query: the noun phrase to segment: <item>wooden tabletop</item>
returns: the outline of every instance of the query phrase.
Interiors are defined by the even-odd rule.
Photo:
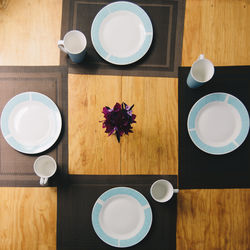
[[[88,75],[74,75],[70,74],[68,80],[69,92],[68,96],[69,106],[69,174],[178,174],[178,78],[139,77]],[[181,250],[186,249],[250,249],[250,189],[213,189],[207,190],[195,189],[193,190],[180,190],[178,197],[177,237],[177,249]],[[217,66],[238,65],[250,65],[250,0],[186,0],[186,5],[182,61],[182,66],[190,66],[202,52]],[[59,65],[59,50],[56,43],[60,39],[62,0],[9,0],[6,9],[0,9],[0,65],[27,65],[31,66]],[[5,188],[0,188],[0,249],[56,249],[56,221],[57,203],[56,188]],[[137,116],[132,135],[121,137],[121,143],[117,144],[115,136],[107,137],[99,122],[103,119],[102,107],[106,105],[111,106],[124,100],[129,105],[135,104],[134,112]]]

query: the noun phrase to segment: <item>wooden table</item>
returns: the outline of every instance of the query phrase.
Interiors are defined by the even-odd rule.
[[[69,75],[69,174],[178,174],[178,97],[177,88],[178,80],[173,78],[160,78],[83,75]],[[250,249],[250,189],[205,190],[197,189],[195,190],[181,190],[178,196],[177,241],[177,249]],[[216,65],[250,65],[250,31],[249,27],[250,19],[250,2],[246,0],[239,1],[231,0],[186,0],[186,8],[182,62],[182,66],[190,66],[201,52]],[[56,44],[60,37],[60,28],[62,4],[61,0],[21,0],[10,0],[6,9],[0,9],[0,65],[59,65],[59,50]],[[56,188],[7,188],[0,188],[0,249],[56,249],[56,213],[57,207]],[[117,143],[115,137],[107,138],[99,122],[102,118],[101,110],[104,105],[112,105],[117,101],[124,101],[129,104],[135,104],[134,112],[137,116],[137,122],[134,126],[134,133],[121,138],[121,144]]]

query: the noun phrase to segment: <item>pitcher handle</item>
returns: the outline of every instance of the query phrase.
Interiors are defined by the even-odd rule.
[[[58,42],[58,46],[63,52],[67,54],[68,53],[64,47],[64,41],[63,40],[59,40]]]
[[[40,180],[40,185],[43,186],[47,184],[48,180],[48,178],[45,178],[41,177]]]
[[[200,60],[205,58],[204,54],[200,54],[199,58],[198,59]]]

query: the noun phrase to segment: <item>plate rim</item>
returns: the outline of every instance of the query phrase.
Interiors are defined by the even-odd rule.
[[[233,95],[225,92],[213,92],[202,97],[194,103],[192,107],[189,112],[187,122],[187,127],[188,133],[192,141],[195,145],[197,147],[201,150],[209,154],[216,155],[221,155],[229,153],[237,149],[245,140],[248,134],[249,130],[249,114],[247,109],[243,103],[243,102]],[[224,102],[227,98],[227,103],[233,106],[237,111],[240,115],[242,124],[240,133],[239,134],[235,140],[239,137],[240,137],[238,141],[237,142],[237,146],[235,143],[231,142],[225,146],[217,147],[210,146],[200,140],[195,130],[195,126],[190,126],[190,123],[195,123],[196,116],[193,117],[192,117],[194,110],[200,102],[210,97],[211,96],[220,96],[224,98]],[[209,103],[211,103],[215,101],[223,101],[221,100],[213,100],[205,103],[205,105],[202,105],[199,110],[198,110],[196,115],[197,115],[202,108]],[[242,110],[242,114],[235,106],[231,104],[233,103],[238,104]],[[228,101],[230,98],[232,103],[228,103]],[[243,130],[243,134],[241,134],[242,132]],[[244,131],[245,128],[245,133]]]
[[[22,92],[17,94],[11,98],[7,102],[2,110],[1,117],[1,131],[4,138],[7,143],[14,149],[22,153],[27,154],[36,154],[41,153],[47,150],[55,144],[61,133],[62,127],[62,117],[60,111],[58,107],[53,100],[46,95],[35,91],[25,91],[27,92]],[[8,119],[13,109],[14,108],[19,104],[24,102],[26,101],[21,100],[16,103],[11,109],[10,111],[7,111],[7,110],[11,104],[15,99],[21,98],[24,96],[28,95],[29,99],[32,94],[39,97],[44,100],[45,100],[49,102],[51,106],[50,106],[40,101],[42,100],[34,100],[41,103],[53,111],[54,115],[56,111],[56,115],[57,117],[56,121],[58,128],[55,135],[52,139],[50,143],[44,144],[41,150],[41,147],[40,147],[33,149],[27,149],[27,147],[16,141],[14,137],[12,136],[8,137],[9,133],[6,134],[5,130],[9,130],[9,126]],[[34,147],[32,148],[36,147],[38,146],[32,146]]]
[[[147,53],[151,46],[153,38],[153,28],[151,20],[145,10],[138,5],[134,3],[126,1],[116,1],[105,6],[97,13],[92,23],[91,28],[91,39],[93,46],[98,54],[106,61],[113,64],[118,65],[126,65],[131,64],[139,60]],[[144,41],[142,45],[138,51],[134,54],[128,57],[123,58],[114,56],[107,57],[109,55],[101,45],[98,35],[99,29],[102,22],[108,15],[117,11],[125,10],[122,8],[117,10],[117,5],[129,6],[133,9],[139,11],[139,13],[131,12],[137,16],[142,22],[145,28],[146,32]],[[106,16],[104,13],[107,9],[109,13]],[[114,7],[116,10],[108,10]],[[137,52],[139,54],[136,56]]]
[[[124,186],[121,186],[117,187],[111,188],[102,193],[97,199],[92,209],[91,218],[92,225],[96,234],[102,241],[111,246],[121,248],[129,247],[135,245],[144,239],[150,230],[152,223],[153,218],[152,215],[152,210],[150,205],[148,201],[143,194],[142,194],[138,191],[132,188]],[[119,243],[119,239],[112,238],[112,237],[108,235],[104,232],[98,222],[99,222],[99,216],[102,208],[105,202],[109,200],[111,198],[118,195],[122,195],[124,194],[130,196],[136,199],[141,205],[143,207],[145,207],[144,210],[145,219],[142,227],[140,231],[135,235],[128,239],[120,240],[121,243],[123,241],[122,247]],[[131,193],[135,194],[138,197],[146,204],[143,206],[142,205],[139,200],[134,197],[136,196],[132,196]],[[129,240],[134,239],[132,238],[137,236],[138,234],[137,240],[134,240],[131,244],[131,241],[129,244]],[[108,194],[108,199],[107,197],[104,201],[99,198],[107,196]],[[142,235],[141,231],[143,231],[144,226],[145,227],[145,231]],[[102,205],[97,201],[101,200],[103,203]],[[101,228],[101,233],[100,231],[99,233],[100,229]],[[115,193],[117,191],[119,193]],[[114,193],[113,195],[112,192],[114,192]],[[125,242],[128,241],[127,243]]]

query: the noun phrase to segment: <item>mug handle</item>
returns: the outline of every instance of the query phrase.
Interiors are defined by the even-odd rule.
[[[179,189],[173,189],[174,194],[175,193],[178,193],[179,191]]]
[[[48,178],[45,178],[41,177],[40,180],[40,185],[43,186],[47,184],[48,180]]]
[[[199,58],[198,59],[200,60],[205,58],[204,54],[200,54]]]
[[[64,41],[63,40],[59,40],[58,42],[58,46],[63,52],[67,54],[68,53],[64,47]]]

